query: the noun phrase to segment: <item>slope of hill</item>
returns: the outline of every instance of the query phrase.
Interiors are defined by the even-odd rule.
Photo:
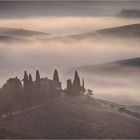
[[[134,58],[123,60],[118,61],[117,63],[121,65],[132,67],[132,66],[137,67],[139,67],[140,69],[140,57],[136,58]]]
[[[97,34],[106,35],[112,36],[113,34],[113,36],[124,37],[140,37],[140,24],[134,24],[130,25],[122,26],[119,27],[107,29],[100,30],[96,32]]]
[[[129,74],[127,73],[135,75],[136,74],[140,74],[140,58],[138,57],[139,58],[135,58],[123,60],[116,61],[102,64],[93,65],[83,66],[77,68],[73,68],[79,70],[79,71],[83,71],[87,73],[97,73],[110,74],[114,74],[114,73],[118,75],[122,74],[120,73],[125,74]]]
[[[140,114],[140,105],[135,105],[137,106],[128,106],[127,109],[131,110],[129,111],[139,112]]]
[[[17,42],[20,43],[21,42],[25,42],[23,43],[27,42],[31,41],[31,40],[23,38],[13,36],[5,35],[0,35],[0,41],[3,42],[9,43],[10,42],[15,42],[13,43]]]
[[[50,34],[36,31],[21,29],[15,28],[1,27],[0,28],[0,35],[14,36],[17,37],[25,37],[40,36],[45,36]]]
[[[13,139],[17,138],[15,139],[19,138],[17,139],[26,138],[24,137],[29,138],[33,138],[30,136],[28,136],[23,133],[20,132],[16,130],[15,132],[15,130],[3,127],[0,127],[0,139]]]
[[[134,38],[133,37],[139,38],[140,36],[140,24],[131,24],[133,25],[128,25],[117,27],[110,28],[104,29],[99,30],[87,33],[82,34],[70,35],[64,37],[60,37],[57,39],[66,39],[64,40],[68,39],[77,40],[90,39],[104,37],[108,38],[109,37],[122,37],[126,38],[130,37]]]
[[[43,105],[33,109],[27,110],[14,116],[9,119],[3,120],[4,125],[11,129],[18,130],[28,135],[32,135],[36,138],[73,138],[110,138],[140,138],[140,132],[139,134],[140,124],[140,119],[134,117],[125,113],[122,113],[114,109],[104,107],[99,100],[85,96],[78,96],[76,97],[70,97],[56,98],[52,100],[48,101]]]

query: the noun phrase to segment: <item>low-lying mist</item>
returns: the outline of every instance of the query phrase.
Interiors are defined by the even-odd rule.
[[[18,76],[21,80],[23,77],[23,71],[26,70],[31,73],[35,73],[36,68],[40,70],[41,76],[47,76],[48,78],[52,78],[53,69],[57,68],[58,69],[61,81],[63,81],[63,87],[65,87],[66,79],[70,77],[64,72],[67,70],[75,67],[87,65],[97,64],[117,60],[135,57],[139,57],[140,48],[139,46],[140,42],[139,38],[125,38],[110,37],[106,36],[101,38],[97,38],[80,40],[74,39],[76,40],[51,39],[50,41],[46,36],[41,40],[40,38],[33,36],[35,37],[28,37],[25,39],[32,39],[32,41],[27,42],[23,40],[19,41],[13,40],[13,38],[9,41],[4,43],[0,42],[0,83],[1,87],[8,78]],[[35,17],[17,18],[1,18],[0,23],[0,27],[19,28],[40,31],[48,33],[51,37],[63,35],[76,34],[86,33],[95,31],[99,29],[115,27],[124,25],[140,23],[140,18],[130,18],[108,17],[104,17],[94,16],[90,17],[86,16],[85,17],[75,16],[74,17],[68,16],[63,17],[63,16],[56,17],[52,16],[45,17],[39,17]],[[134,84],[128,83],[128,81],[132,81],[138,78],[135,77],[127,79],[124,77],[123,79],[118,77],[118,80],[107,76],[93,75],[86,73],[81,73],[82,77],[85,77],[86,86],[92,88],[95,96],[101,98],[108,99],[125,104],[135,104],[140,103],[139,96],[139,87]],[[2,33],[5,28],[1,28],[0,30]],[[10,32],[10,37],[13,37],[12,32]],[[7,28],[6,33],[8,34],[9,30]]]
[[[11,19],[9,18],[1,18],[0,22],[0,26],[3,27],[10,27],[27,29],[32,30],[39,31],[56,34],[73,34],[80,33],[91,32],[100,29],[115,27],[124,25],[140,23],[140,18],[124,18],[112,16],[111,17],[105,16],[100,17],[96,16],[82,17],[79,16],[75,17],[69,16],[71,17],[61,17],[49,16],[47,17],[36,17],[18,18]]]
[[[93,74],[89,74],[81,72],[80,71],[81,76],[86,78],[86,83],[84,84],[88,85],[88,87],[92,89],[94,94],[93,97],[109,100],[114,102],[126,105],[139,105],[140,103],[140,98],[139,100],[140,94],[140,85],[139,87],[140,81],[138,75],[137,76],[132,74],[129,76],[130,73],[129,73],[124,76],[116,76],[115,74],[111,76],[107,75],[100,75],[93,72]],[[140,70],[139,68],[138,70]],[[140,72],[139,73],[140,75]]]
[[[102,40],[98,39],[79,41],[70,42],[56,41],[55,42],[51,41],[41,41],[35,40],[30,43],[25,43],[23,42],[19,43],[15,42],[9,43],[0,43],[0,65],[1,69],[0,72],[1,82],[0,80],[1,85],[10,77],[17,76],[22,79],[23,71],[26,70],[29,72],[34,73],[36,69],[40,69],[41,76],[47,76],[48,78],[52,78],[53,69],[57,68],[58,69],[61,81],[63,81],[63,87],[65,87],[66,79],[70,77],[64,72],[68,69],[79,66],[95,64],[112,61],[126,58],[135,57],[139,56],[139,50],[140,52],[139,44],[139,40],[135,39],[124,39],[114,38],[110,39],[102,38]],[[127,79],[123,78],[115,79],[111,77],[96,75],[90,75],[87,73],[81,73],[82,77],[85,77],[86,86],[94,90],[94,96],[101,98],[108,99],[124,104],[136,104],[140,103],[140,100],[138,99],[139,93],[139,86],[138,86],[132,82],[129,83],[129,81],[133,81],[136,77],[131,78]]]

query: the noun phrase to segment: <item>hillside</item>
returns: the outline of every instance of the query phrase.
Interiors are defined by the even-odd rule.
[[[49,34],[47,33],[46,33],[35,31],[23,29],[13,28],[4,27],[0,27],[0,35],[4,35],[18,37],[26,37],[41,36],[45,36]]]
[[[139,112],[140,114],[140,105],[135,105],[137,106],[128,106],[127,109],[131,110],[129,111]]]
[[[113,34],[113,36],[122,37],[140,37],[140,29],[139,31],[140,27],[140,24],[133,24],[131,25],[122,26],[118,27],[112,28],[100,30],[96,32],[97,34],[106,35],[112,36]]]
[[[85,96],[75,96],[77,97],[72,97],[54,98],[56,99],[46,101],[46,103],[34,108],[27,110],[15,115],[8,119],[3,119],[3,124],[11,129],[17,130],[26,134],[27,135],[31,135],[35,138],[72,138],[128,138],[140,138],[140,132],[139,134],[140,124],[140,119],[136,118],[125,113],[120,112],[113,108],[109,107],[105,107],[101,104],[101,100],[99,100]]]
[[[80,66],[82,67],[73,68],[76,69],[80,70],[78,71],[83,71],[87,73],[98,73],[107,74],[111,74],[115,75],[113,74],[121,75],[119,74],[127,75],[129,73],[131,75],[136,75],[140,74],[140,58],[138,57],[139,58],[135,58],[122,60],[111,62],[100,64],[94,65]],[[72,70],[70,70],[70,71],[74,70],[72,68]]]
[[[15,37],[19,37],[23,39],[27,39],[34,37],[40,41],[74,41],[88,39],[96,39],[112,37],[131,38],[139,38],[140,36],[140,32],[139,27],[140,29],[140,24],[131,24],[133,25],[129,25],[123,26],[110,28],[104,29],[99,30],[90,32],[89,33],[79,34],[70,35],[62,36],[64,35],[58,36],[49,36],[50,34],[42,32],[35,31],[22,29],[10,28],[4,27],[0,27],[0,36],[4,36],[11,37],[11,39]],[[1,42],[2,40],[4,38],[1,38]]]
[[[12,139],[19,138],[17,139],[24,138],[26,137],[27,138],[32,138],[32,137],[24,134],[16,130],[16,131],[8,128],[2,127],[0,127],[0,139]]]
[[[0,35],[0,40],[1,42],[12,43],[10,42],[16,43],[14,42],[22,43],[22,42],[26,43],[31,41],[31,40],[23,38],[13,36],[5,35]]]
[[[69,39],[76,40],[91,39],[104,37],[106,38],[111,37],[132,38],[134,37],[139,38],[140,36],[140,24],[131,24],[133,25],[128,25],[117,27],[115,27],[104,29],[99,30],[90,32],[88,33],[80,34],[70,35],[62,37],[56,38],[57,39],[61,39],[65,40]]]

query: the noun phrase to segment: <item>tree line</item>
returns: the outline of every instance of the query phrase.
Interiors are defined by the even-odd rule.
[[[80,78],[77,71],[75,71],[74,78],[73,82],[71,79],[68,79],[67,81],[67,85],[65,89],[62,89],[61,84],[57,70],[56,69],[54,70],[53,79],[51,80],[47,78],[41,78],[38,70],[36,70],[36,73],[35,80],[33,80],[32,75],[27,73],[27,71],[24,71],[24,76],[22,80],[18,79],[17,77],[13,78],[9,78],[5,84],[4,84],[0,90],[0,113],[4,114],[5,113],[11,113],[18,110],[23,110],[32,106],[38,105],[51,99],[55,97],[61,97],[61,95],[74,97],[73,96],[83,95],[86,91],[84,83],[84,79],[83,78],[81,83]],[[89,91],[88,91],[89,93],[91,92]]]

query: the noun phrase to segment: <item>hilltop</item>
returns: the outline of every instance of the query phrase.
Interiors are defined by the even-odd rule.
[[[28,75],[26,71],[24,72],[23,85],[21,80],[17,78],[9,78],[0,90],[0,98],[1,102],[0,109],[1,114],[0,119],[0,126],[2,129],[2,133],[0,133],[0,138],[55,138],[60,139],[71,138],[75,139],[82,138],[88,139],[89,138],[140,138],[139,127],[140,129],[140,114],[132,111],[128,111],[127,106],[122,105],[112,102],[104,100],[94,98],[92,90],[85,88],[84,79],[81,81],[77,71],[75,71],[74,80],[68,79],[66,88],[62,89],[60,80],[58,74],[57,70],[55,69],[52,80],[47,78],[41,78],[38,69],[36,73],[35,81],[34,81],[31,74]]]
[[[56,98],[47,102],[41,106],[32,109],[26,110],[20,113],[13,116],[11,119],[2,120],[6,127],[23,132],[26,134],[34,136],[34,138],[71,138],[127,138],[140,138],[139,130],[140,126],[140,119],[134,117],[125,113],[120,112],[116,109],[114,109],[108,106],[108,107],[103,106],[101,101],[90,97],[84,96],[71,97]]]
[[[39,36],[37,37],[42,36],[46,36],[50,34],[42,32],[37,31],[29,30],[17,28],[2,27],[0,27],[0,35],[4,35],[17,37],[26,38],[28,37]]]

